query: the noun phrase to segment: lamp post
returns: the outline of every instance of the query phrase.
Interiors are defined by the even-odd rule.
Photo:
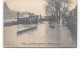
[[[17,22],[19,22],[19,12],[17,12]]]

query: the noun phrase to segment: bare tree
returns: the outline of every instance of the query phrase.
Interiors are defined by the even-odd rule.
[[[56,16],[57,22],[60,21],[61,14],[64,14],[65,17],[65,14],[70,10],[68,10],[71,3],[71,1],[69,0],[46,0],[47,4],[46,9],[46,15],[51,16],[52,15]]]

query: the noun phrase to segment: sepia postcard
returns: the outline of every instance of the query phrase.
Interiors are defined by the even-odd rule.
[[[77,0],[4,0],[3,3],[4,6],[3,7],[4,9],[3,10],[4,16],[3,14],[4,18],[4,24],[3,28],[4,27],[3,31],[4,35],[3,42],[3,46],[6,48],[77,48]]]

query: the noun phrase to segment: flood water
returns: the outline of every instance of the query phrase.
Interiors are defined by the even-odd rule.
[[[48,21],[39,22],[37,26],[37,28],[29,30],[30,31],[25,31],[25,32],[18,35],[17,34],[18,28],[17,27],[19,26],[15,25],[6,27],[4,27],[4,39],[5,37],[4,42],[5,44],[4,45],[8,47],[76,47],[76,42],[72,36],[71,34],[73,34],[71,32],[66,25],[66,21],[64,25],[61,19],[60,24],[58,24],[55,22],[54,21],[53,26],[50,25]],[[24,26],[23,24],[22,26],[24,27],[20,29],[24,29],[25,26],[27,27],[27,25]]]
[[[36,29],[30,30],[30,31],[23,33],[22,34],[18,35],[18,37],[19,39],[23,39],[23,41],[22,41],[23,43],[46,43],[45,45],[37,46],[36,47],[73,47],[73,46],[76,46],[74,44],[72,36],[71,36],[71,31],[68,29],[68,27],[66,27],[66,23],[63,25],[62,21],[60,21],[60,24],[57,24],[56,22],[53,23],[53,26],[50,26],[49,22],[48,21],[44,21],[44,22],[40,23],[37,25],[38,26]],[[50,44],[47,44],[47,43],[50,43]],[[51,45],[50,44],[51,44]],[[30,46],[31,47],[31,46]],[[34,47],[34,46],[33,46]]]

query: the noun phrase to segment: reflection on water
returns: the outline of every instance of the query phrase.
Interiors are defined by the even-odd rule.
[[[39,23],[36,29],[31,30],[26,32],[21,35],[18,36],[19,39],[23,39],[21,38],[25,39],[21,41],[23,42],[30,43],[52,43],[56,44],[52,46],[51,44],[51,46],[45,45],[40,47],[72,47],[75,46],[73,42],[72,35],[71,37],[71,32],[68,28],[68,27],[65,26],[67,25],[63,25],[62,20],[60,24],[58,24],[54,22],[52,27],[46,20],[45,22]],[[41,46],[37,46],[39,47]]]
[[[62,22],[61,20],[60,24],[58,24],[55,22],[51,24],[50,25],[48,21],[44,21],[37,23],[39,24],[33,25],[28,25],[30,24],[23,25],[19,24],[21,25],[17,24],[19,25],[13,25],[16,24],[12,22],[13,21],[12,19],[12,21],[10,20],[11,21],[12,23],[11,24],[10,26],[6,26],[4,27],[5,41],[4,39],[5,44],[4,45],[12,46],[15,47],[13,46],[18,47],[16,46],[20,47],[18,46],[23,47],[76,47],[77,39],[75,36],[76,33],[75,33],[76,27],[75,23],[73,26],[70,22],[70,26],[69,23],[65,22],[67,21]],[[37,45],[31,46],[33,45],[29,46],[24,46],[20,44],[23,43],[44,43],[44,45],[40,45],[36,46]],[[18,30],[24,30],[26,28],[27,29],[28,28],[35,27],[36,25],[36,28],[31,29],[19,34],[18,33],[18,37],[16,33]],[[6,21],[4,22],[6,23],[10,23],[10,22]],[[74,28],[75,30],[74,30],[70,28]],[[7,25],[9,24],[5,24]],[[75,24],[75,28],[74,26]],[[14,33],[11,33],[12,32]],[[13,36],[15,37],[12,37]]]

